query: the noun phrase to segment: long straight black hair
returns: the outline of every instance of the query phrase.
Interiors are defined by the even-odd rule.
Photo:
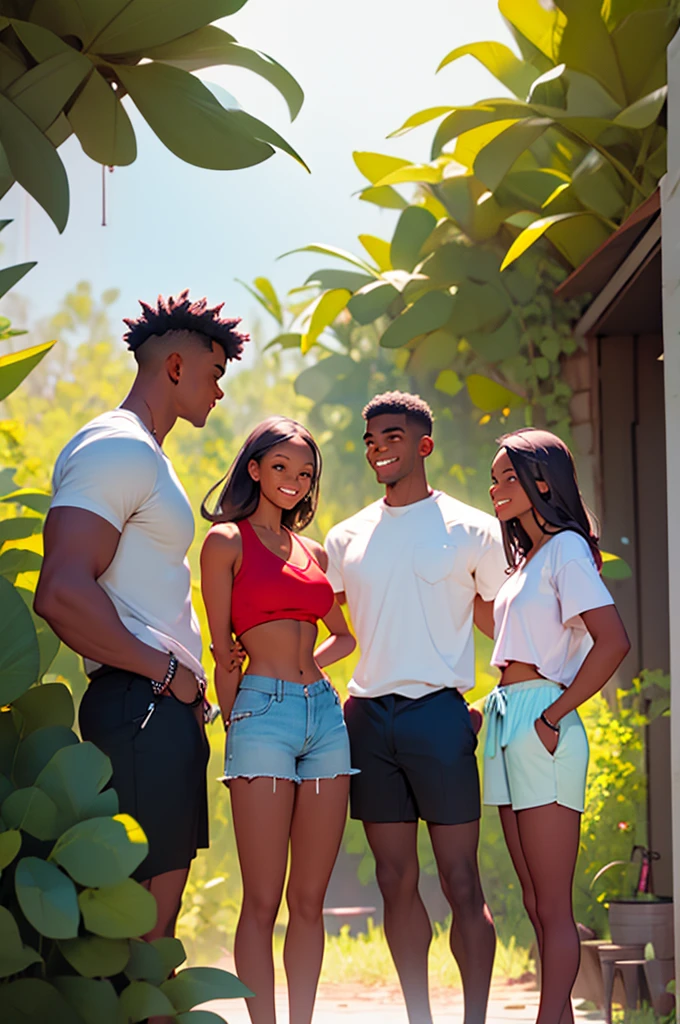
[[[248,466],[251,460],[259,462],[266,453],[283,442],[299,436],[307,443],[311,451],[314,468],[312,480],[309,491],[293,508],[282,512],[282,524],[292,531],[297,532],[302,530],[312,522],[317,509],[322,462],[320,451],[313,437],[305,427],[296,421],[282,416],[272,416],[260,423],[247,438],[227,474],[212,487],[202,502],[201,515],[211,522],[237,522],[248,518],[257,508],[260,496],[260,484],[249,475]],[[219,495],[212,511],[208,508],[209,498],[221,487]]]
[[[580,534],[588,542],[598,571],[602,565],[596,521],[586,506],[579,489],[573,457],[568,447],[556,436],[548,431],[534,428],[524,428],[498,438],[499,450],[506,450],[520,483],[533,505],[535,519],[538,524],[537,513],[547,524],[541,527],[544,533],[549,534],[570,530]],[[511,568],[515,568],[530,553],[533,543],[516,517],[501,524],[505,554]],[[549,488],[544,495],[538,488],[537,481],[543,481]]]

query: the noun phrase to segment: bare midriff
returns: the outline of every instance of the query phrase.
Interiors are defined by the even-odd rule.
[[[324,673],[315,662],[314,653],[318,630],[316,624],[294,620],[279,620],[255,626],[243,633],[239,639],[248,656],[246,674],[257,675],[310,685],[323,677]]]
[[[502,671],[500,685],[504,686],[527,681],[544,678],[534,665],[516,661],[511,661]]]

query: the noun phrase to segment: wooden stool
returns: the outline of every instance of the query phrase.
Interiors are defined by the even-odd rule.
[[[619,973],[623,980],[627,1004],[629,1008],[633,1008],[637,1005],[638,997],[643,984],[646,990],[644,979],[644,944],[631,944],[627,945],[611,944],[603,944],[597,949],[602,971],[604,994],[604,1010],[606,1024],[611,1024],[612,1016],[612,996],[615,975]]]

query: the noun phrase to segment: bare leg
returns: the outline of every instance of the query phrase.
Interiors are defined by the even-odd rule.
[[[256,995],[246,1001],[252,1024],[275,1024],[274,971],[272,943],[274,926],[282,895],[287,863],[288,847],[296,784],[286,780],[276,780],[276,790],[272,778],[257,778],[252,780],[234,779],[230,784],[232,812],[243,885],[243,900],[235,940],[234,954],[238,976]]]
[[[149,942],[162,937],[174,937],[177,918],[181,907],[182,896],[188,876],[189,868],[184,868],[163,873],[141,883],[154,896],[157,906],[157,921],[153,929],[142,937]],[[173,1018],[164,1016],[149,1017],[149,1024],[171,1024]]]
[[[572,886],[579,841],[580,817],[578,812],[555,803],[517,812],[518,831],[522,850],[536,897],[536,911],[542,935],[542,976],[541,997],[537,1024],[553,1024],[561,1020],[570,1002],[570,995],[578,970],[580,954],[580,945],[572,907]]]
[[[364,822],[368,841],[376,860],[376,876],[384,902],[384,922],[386,938],[399,976],[410,1024],[431,1024],[432,1020],[428,993],[428,951],[432,936],[431,924],[418,890],[419,866],[417,851],[417,822],[378,823]]]
[[[346,820],[349,786],[349,776],[341,776],[334,779],[321,779],[317,790],[317,780],[301,782],[296,791],[291,832],[291,865],[287,891],[287,901],[290,913],[284,949],[284,960],[288,984],[290,1024],[311,1024],[324,947],[323,904],[329,880],[338,852]]]
[[[461,971],[465,1004],[464,1024],[484,1024],[495,949],[495,931],[490,913],[484,902],[477,861],[477,850],[479,834],[479,821],[456,825],[428,824],[443,891],[452,909],[451,949]]]
[[[499,807],[499,814],[507,846],[521,886],[524,906],[530,919],[536,935],[539,954],[542,960],[543,935],[540,922],[537,914],[535,894],[533,884],[520,842],[517,818],[517,813],[512,810],[511,805]],[[573,1007],[569,999],[558,1024],[573,1024]]]

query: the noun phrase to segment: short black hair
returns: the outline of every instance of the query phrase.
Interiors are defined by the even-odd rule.
[[[405,415],[408,421],[415,422],[424,429],[427,435],[432,436],[433,421],[434,417],[430,406],[418,395],[396,391],[391,391],[375,396],[364,408],[362,413],[364,420],[368,422],[373,417],[385,414],[398,414]]]
[[[209,348],[214,341],[222,346],[227,360],[240,359],[244,345],[250,339],[248,334],[240,333],[235,330],[241,318],[219,318],[223,304],[210,308],[205,297],[192,302],[187,288],[175,298],[159,296],[155,309],[139,299],[142,313],[137,319],[123,319],[128,328],[123,340],[134,354],[151,336],[158,336],[175,331],[188,331],[203,336]]]

